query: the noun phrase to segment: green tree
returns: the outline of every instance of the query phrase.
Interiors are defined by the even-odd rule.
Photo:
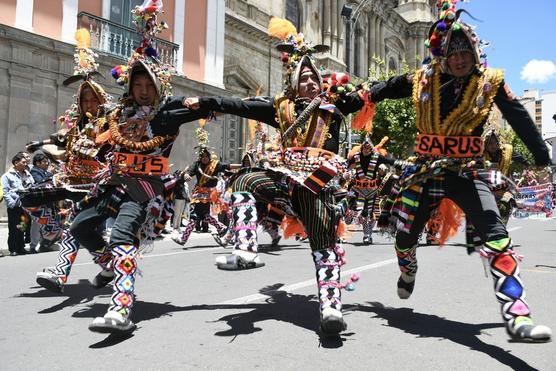
[[[404,158],[408,156],[414,145],[417,132],[415,124],[415,110],[411,98],[407,98],[392,100],[387,99],[376,104],[375,108],[376,112],[373,122],[373,132],[372,137],[373,143],[377,144],[384,136],[388,136],[389,140],[386,144],[387,151],[397,157]],[[369,70],[369,82],[382,81],[401,73],[397,71],[390,71],[386,72],[384,61],[378,58],[373,58],[377,68]],[[402,73],[409,73],[409,68],[404,61],[402,68]]]
[[[500,136],[503,142],[513,145],[513,152],[519,154],[525,158],[530,164],[534,164],[534,158],[532,154],[523,142],[511,128],[500,130]],[[510,173],[516,172],[520,173],[526,166],[519,163],[513,162],[510,166]]]

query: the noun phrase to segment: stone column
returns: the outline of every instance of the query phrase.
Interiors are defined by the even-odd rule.
[[[370,61],[372,61],[372,58],[375,53],[375,43],[376,35],[375,28],[376,16],[373,14],[369,14],[368,19],[368,56]]]
[[[385,20],[381,19],[380,24],[380,49],[381,59],[385,60],[385,49],[384,30],[385,26],[384,25],[384,21]]]
[[[375,36],[374,45],[375,45],[374,49],[376,56],[380,58],[380,18],[377,14],[375,17],[374,30],[375,28]]]
[[[338,43],[339,41],[338,31],[338,27],[337,8],[338,0],[331,0],[331,22],[330,27],[331,37],[331,41],[330,46],[332,54],[339,57]]]
[[[322,28],[323,44],[331,46],[331,0],[324,0],[323,15],[322,14],[323,19]]]

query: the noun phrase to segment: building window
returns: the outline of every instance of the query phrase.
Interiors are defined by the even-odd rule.
[[[143,2],[143,0],[110,0],[110,20],[117,23],[130,27],[134,27],[131,21],[132,17],[131,10],[137,6],[141,5]]]
[[[241,155],[241,135],[243,124],[243,119],[237,116],[233,115],[226,115],[224,123],[223,138],[225,138],[222,143],[222,156],[224,161],[229,162],[239,162]]]
[[[394,58],[390,58],[388,64],[388,72],[397,72],[398,68],[397,67],[396,60],[395,62]]]
[[[296,28],[298,32],[301,32],[300,25],[301,27],[301,11],[300,7],[299,2],[298,0],[286,0],[285,5],[285,18],[291,22]]]

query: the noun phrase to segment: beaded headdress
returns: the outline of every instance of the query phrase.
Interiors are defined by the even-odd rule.
[[[75,64],[73,75],[67,78],[63,81],[63,85],[67,86],[80,80],[88,80],[95,75],[101,75],[98,71],[98,64],[95,59],[99,56],[90,48],[91,44],[89,30],[82,28],[77,30],[75,34],[76,46],[74,56],[73,55]]]
[[[281,53],[281,60],[286,70],[285,90],[287,94],[293,97],[297,95],[300,75],[303,67],[307,66],[315,73],[319,81],[319,84],[322,89],[322,78],[320,73],[314,63],[313,56],[314,53],[322,53],[328,51],[329,47],[325,45],[313,45],[305,39],[304,35],[298,32],[295,26],[289,20],[274,17],[269,21],[268,31],[268,35],[279,39],[283,42],[276,47]]]
[[[93,80],[93,76],[101,74],[98,71],[98,64],[95,59],[98,55],[94,51],[90,49],[90,35],[88,29],[80,28],[75,34],[76,46],[74,56],[75,67],[73,75],[65,79],[62,85],[67,86],[78,81],[83,80],[80,85],[75,96],[75,101],[64,113],[58,120],[63,130],[68,130],[75,126],[83,117],[86,113],[81,111],[81,99],[82,92],[86,89],[91,90],[101,105],[109,103],[112,98],[100,85]]]
[[[163,5],[162,0],[145,0],[142,5],[136,7],[131,11],[133,15],[132,20],[137,30],[141,36],[141,41],[138,47],[134,51],[129,60],[127,65],[120,65],[113,68],[111,72],[114,77],[120,85],[126,85],[129,93],[131,89],[131,82],[133,74],[139,71],[145,71],[149,76],[155,85],[158,93],[160,97],[172,95],[171,77],[176,74],[176,70],[170,65],[162,62],[159,58],[156,46],[156,36],[161,32],[169,27],[164,21],[158,22],[158,15],[162,13]]]
[[[481,59],[483,59],[482,64],[486,66],[486,56],[481,49],[487,46],[488,43],[479,39],[472,26],[461,21],[460,18],[463,13],[470,14],[463,9],[456,10],[456,5],[459,0],[437,0],[437,5],[439,12],[439,19],[430,27],[428,39],[424,43],[429,50],[432,58],[442,62],[452,53],[463,51],[469,51],[473,56],[476,64],[481,64]],[[427,58],[425,64],[430,60]]]
[[[199,127],[195,130],[195,134],[197,139],[198,145],[194,147],[198,150],[198,154],[199,158],[206,152],[210,157],[212,154],[210,150],[209,143],[209,132],[205,128],[206,120],[202,119],[199,122]]]

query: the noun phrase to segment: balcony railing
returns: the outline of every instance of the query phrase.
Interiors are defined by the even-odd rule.
[[[135,29],[107,20],[85,12],[78,13],[78,28],[84,28],[88,29],[91,37],[91,48],[104,53],[126,60],[130,57],[135,48],[140,45],[141,37]],[[160,60],[175,67],[177,66],[179,45],[160,39],[156,39],[155,44]]]

